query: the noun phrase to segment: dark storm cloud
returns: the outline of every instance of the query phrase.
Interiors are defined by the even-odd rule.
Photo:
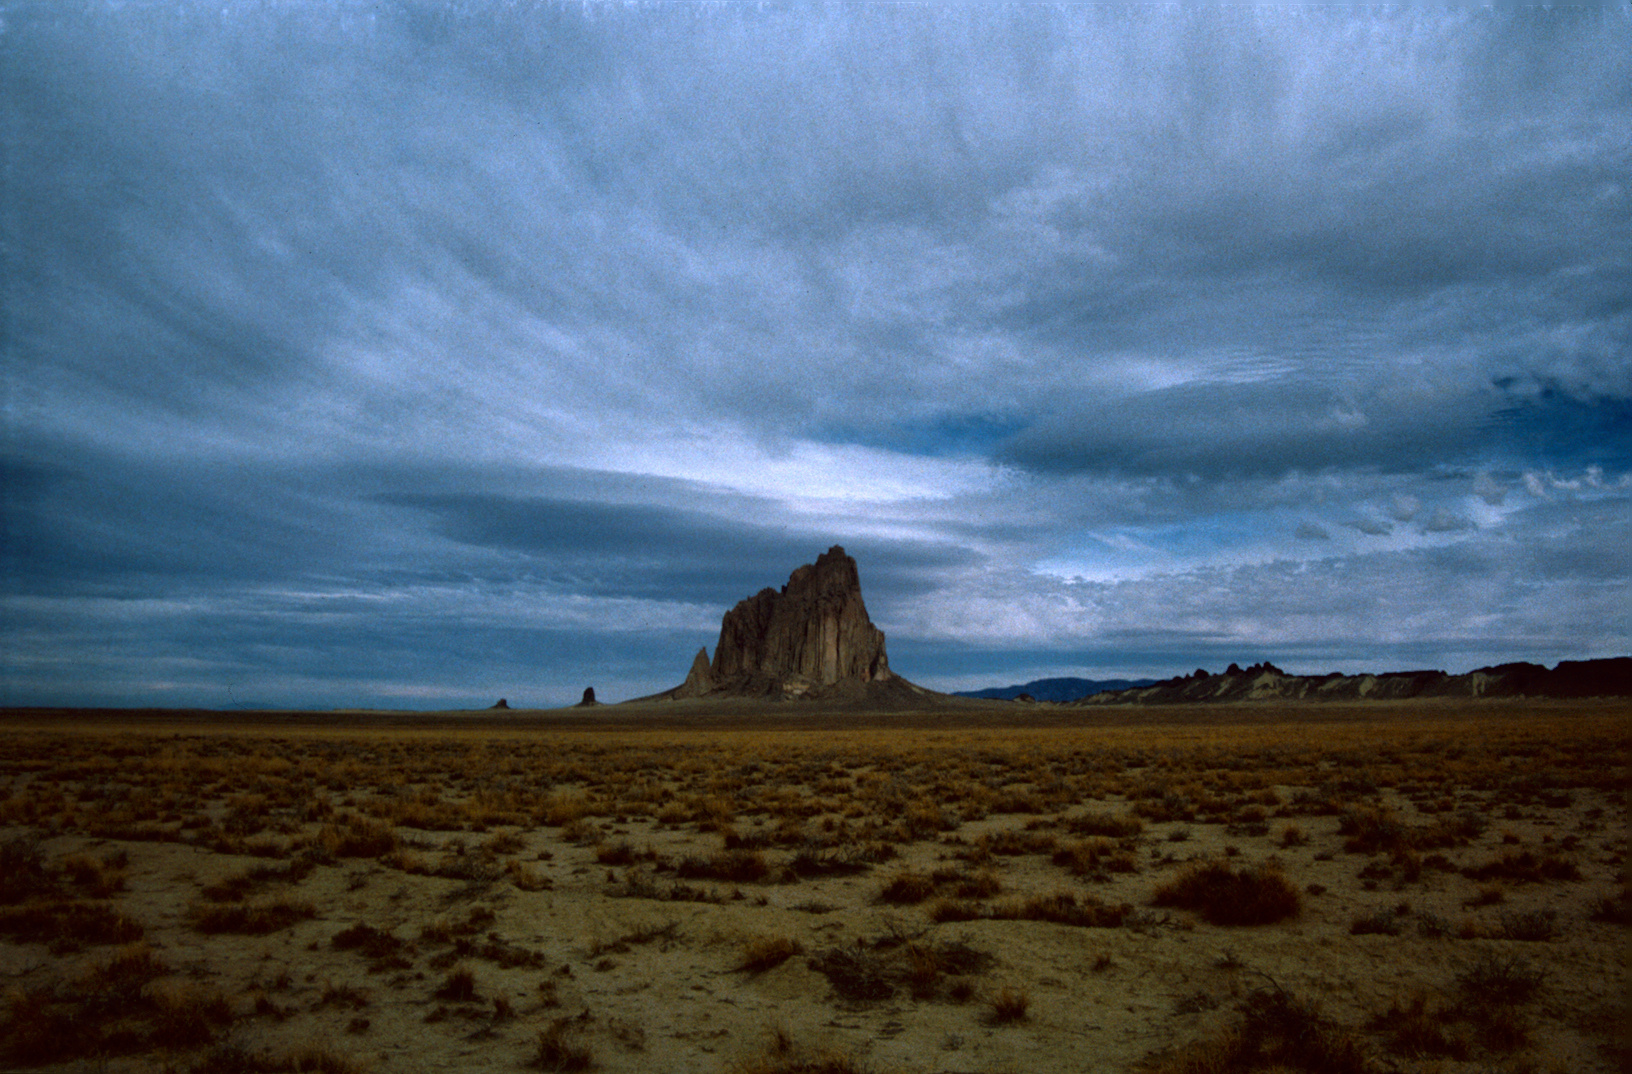
[[[1342,655],[1473,652],[1624,648],[1628,629],[1594,594],[1624,597],[1632,574],[1616,551],[1632,468],[1632,27],[1623,8],[1502,10],[990,5],[348,4],[9,5],[0,16],[5,335],[4,547],[7,697],[101,677],[110,696],[212,694],[226,674],[284,698],[461,697],[461,682],[545,684],[592,665],[610,695],[670,685],[657,650],[708,642],[720,610],[838,542],[855,556],[896,660],[918,651],[950,683],[957,661],[1144,660]],[[1322,614],[1297,591],[1357,610]],[[1405,576],[1414,596],[1382,599]]]
[[[399,493],[379,496],[380,502],[421,510],[435,516],[441,530],[460,543],[515,551],[568,572],[582,571],[573,581],[585,592],[728,606],[760,589],[784,584],[792,565],[809,562],[839,540],[839,534],[756,525],[741,518],[641,503],[614,503],[485,495]],[[888,596],[923,587],[940,569],[967,565],[975,558],[966,552],[905,541],[881,543],[853,541],[846,550],[865,562],[868,592]]]

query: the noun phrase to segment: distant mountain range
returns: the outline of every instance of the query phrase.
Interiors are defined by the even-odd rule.
[[[1273,700],[1357,700],[1438,697],[1632,697],[1632,656],[1582,661],[1563,661],[1552,669],[1533,663],[1507,663],[1456,675],[1435,669],[1374,674],[1291,676],[1267,661],[1244,669],[1233,663],[1222,673],[1211,674],[1203,670],[1166,680],[1095,680],[1071,677],[1039,679],[1025,684],[958,692],[952,696],[1002,700],[1028,699],[1032,701],[1091,705],[1162,704]]]
[[[1062,702],[1073,701],[1106,691],[1120,691],[1153,685],[1159,680],[1147,679],[1127,679],[1097,680],[1069,677],[1038,679],[1021,685],[987,688],[975,691],[956,692],[953,696],[987,699],[1012,700],[1024,695],[1035,701]]]
[[[1082,699],[1083,705],[1162,704],[1274,700],[1327,700],[1340,701],[1442,697],[1632,697],[1632,656],[1584,661],[1563,661],[1551,669],[1532,663],[1507,663],[1454,676],[1438,669],[1377,674],[1293,676],[1266,662],[1243,669],[1233,664],[1220,675],[1198,670],[1191,675],[1115,691],[1103,691]]]

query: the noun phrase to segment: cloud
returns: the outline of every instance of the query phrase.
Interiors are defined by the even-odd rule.
[[[1624,617],[1583,618],[1628,588],[1611,515],[1632,496],[1631,186],[1625,181],[1632,67],[1623,11],[857,5],[825,7],[429,5],[20,7],[6,12],[7,190],[7,388],[1,597],[18,656],[3,685],[36,698],[91,680],[101,696],[215,696],[219,673],[295,700],[492,685],[541,667],[575,698],[583,662],[608,695],[662,685],[646,662],[708,638],[720,610],[836,542],[855,554],[893,651],[996,668],[1000,652],[1031,668],[1051,654],[1186,666],[1242,644],[1330,659],[1412,654],[1558,650],[1573,630],[1587,647],[1626,648]],[[1260,590],[1377,594],[1402,576],[1416,593],[1265,624]],[[1444,593],[1469,625],[1459,634],[1424,595]],[[1472,598],[1477,560],[1493,600]]]
[[[1424,533],[1434,534],[1459,532],[1473,528],[1473,522],[1464,516],[1443,508],[1439,508],[1430,518],[1423,522],[1421,528]]]

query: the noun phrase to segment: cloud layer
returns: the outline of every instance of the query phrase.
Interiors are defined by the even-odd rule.
[[[837,542],[858,556],[870,605],[903,675],[946,689],[1066,673],[1160,674],[1263,657],[1306,671],[1611,655],[1631,649],[1632,353],[1632,22],[1627,9],[1423,9],[830,5],[39,5],[4,12],[6,365],[1,683],[9,702],[372,704],[563,703],[591,683],[611,698],[672,686],[727,606]]]

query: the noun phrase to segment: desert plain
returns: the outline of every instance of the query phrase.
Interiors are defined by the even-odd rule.
[[[1258,1071],[1585,1072],[1629,1070],[1627,820],[1632,727],[1627,700],[1446,701],[1082,708],[972,701],[887,714],[802,703],[659,702],[567,710],[428,714],[13,711],[0,714],[0,1069],[192,1072],[558,1070],[653,1072],[1175,1072]]]

